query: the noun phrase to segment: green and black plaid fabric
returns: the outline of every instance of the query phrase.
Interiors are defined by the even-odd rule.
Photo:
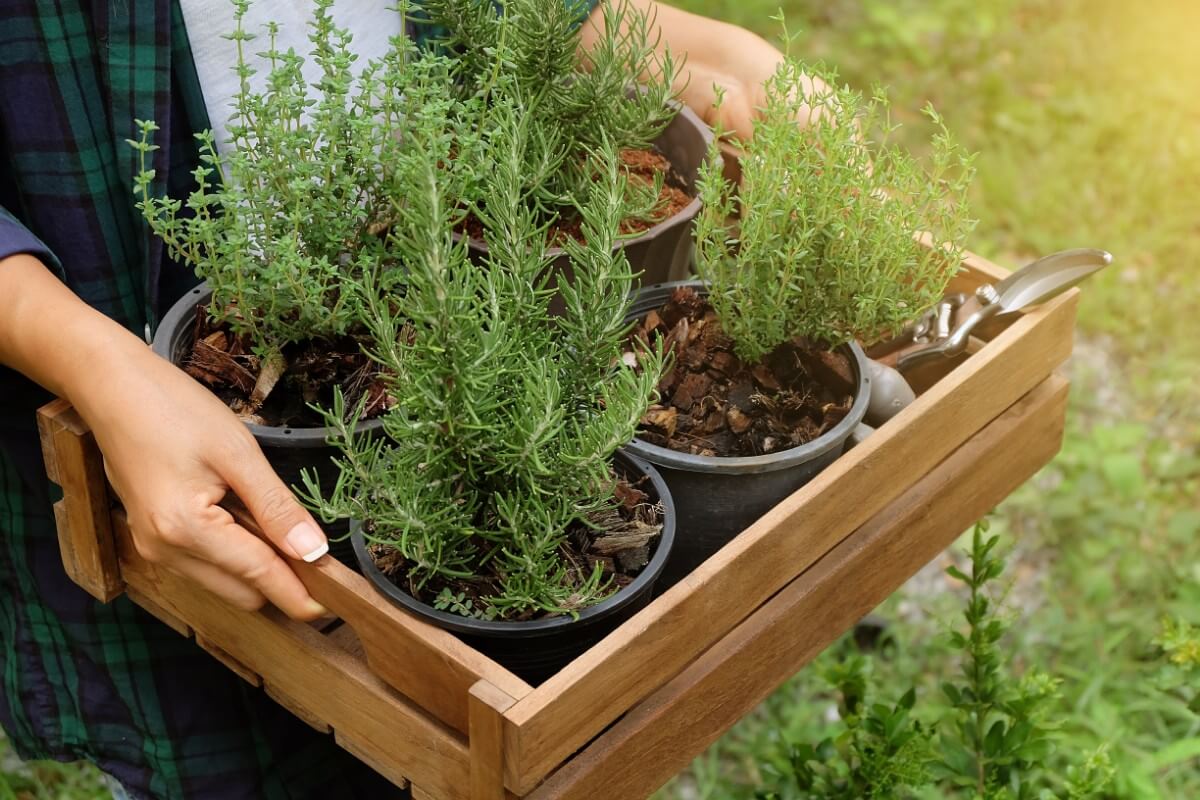
[[[122,597],[108,605],[98,604],[68,580],[61,568],[51,507],[53,488],[47,484],[38,446],[33,410],[48,397],[14,372],[0,370],[0,721],[24,758],[91,759],[120,780],[135,797],[227,800],[377,798],[395,797],[399,792],[209,657]],[[85,301],[139,334],[193,280],[182,268],[163,259],[162,250],[141,222],[133,201],[134,153],[123,140],[136,137],[135,118],[159,122],[156,191],[181,196],[189,189],[197,154],[192,132],[208,126],[178,3],[167,0],[104,2],[81,0],[6,0],[0,7],[0,258],[25,251],[40,256]]]

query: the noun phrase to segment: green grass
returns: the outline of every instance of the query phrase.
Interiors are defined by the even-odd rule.
[[[932,100],[967,146],[981,154],[973,207],[980,223],[972,249],[1009,265],[1064,247],[1097,245],[1115,252],[1117,265],[1087,285],[1081,309],[1079,348],[1070,369],[1074,387],[1067,442],[1057,460],[1000,508],[994,529],[1010,533],[1009,605],[1020,618],[1009,644],[1017,668],[1034,663],[1063,677],[1061,757],[1107,743],[1119,774],[1114,797],[1186,799],[1200,797],[1200,720],[1171,688],[1155,638],[1164,614],[1200,623],[1200,389],[1195,378],[1200,369],[1200,95],[1200,2],[1183,0],[785,0],[790,26],[805,29],[796,54],[835,64],[855,86],[889,85],[895,106],[920,142],[920,106]],[[795,677],[661,793],[663,798],[747,798],[781,766],[787,740],[811,740],[829,726],[830,696],[811,668]],[[955,668],[942,634],[961,609],[947,582],[930,573],[884,604],[895,644],[875,668],[894,696],[917,684],[923,702],[933,702],[939,678]],[[0,772],[0,798],[100,798],[93,771],[46,764],[16,777]],[[777,0],[682,0],[683,6],[773,35]]]
[[[964,143],[981,154],[973,206],[980,223],[971,248],[1010,266],[1067,246],[1100,246],[1115,252],[1116,265],[1085,287],[1076,357],[1069,368],[1074,386],[1067,437],[1059,458],[999,508],[996,525],[1013,548],[1009,601],[1020,622],[1008,643],[1017,669],[1036,664],[1064,678],[1060,759],[1108,743],[1118,775],[1113,795],[1122,798],[1200,798],[1200,719],[1171,684],[1155,640],[1163,615],[1200,622],[1200,393],[1194,376],[1200,371],[1200,283],[1195,277],[1200,258],[1200,49],[1192,41],[1200,25],[1200,4],[1192,2],[1089,0],[792,0],[783,7],[790,27],[806,31],[792,52],[834,64],[853,85],[886,84],[914,134],[924,133],[918,112],[927,99],[935,104]],[[661,793],[664,798],[748,797],[782,767],[787,740],[812,740],[829,727],[830,696],[811,668],[798,675]],[[926,576],[884,605],[897,645],[877,667],[893,697],[916,684],[926,702],[936,703],[936,684],[955,666],[941,635],[960,607],[939,579]],[[688,9],[733,20],[773,37],[775,0],[685,0]]]

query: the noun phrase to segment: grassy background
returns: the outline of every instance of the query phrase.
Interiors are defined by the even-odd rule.
[[[790,29],[803,29],[794,53],[836,65],[847,82],[864,89],[877,82],[890,88],[895,111],[918,143],[927,132],[918,113],[925,101],[933,102],[959,137],[981,156],[973,209],[981,221],[972,248],[1009,266],[1067,246],[1101,246],[1115,252],[1117,265],[1087,285],[1081,310],[1080,338],[1070,370],[1074,388],[1067,440],[1060,458],[1000,508],[996,528],[1011,532],[1010,606],[1020,618],[1009,646],[1017,665],[1037,664],[1063,677],[1063,753],[1107,743],[1119,774],[1114,796],[1125,798],[1200,798],[1200,721],[1163,683],[1163,660],[1153,642],[1164,614],[1200,622],[1200,394],[1195,377],[1200,366],[1200,280],[1200,45],[1200,2],[1186,0],[783,0]],[[831,702],[809,669],[789,683],[661,793],[663,798],[747,798],[785,754],[787,739],[811,739],[829,725]],[[944,627],[958,610],[957,599],[936,569],[919,576],[883,607],[896,645],[877,667],[896,696],[913,684],[931,702],[939,680],[956,667],[944,644]],[[92,771],[52,765],[18,768],[0,751],[0,798],[103,798]],[[685,7],[775,36],[777,0],[679,0]]]
[[[1116,265],[1085,287],[1076,354],[1068,368],[1074,384],[1067,439],[1060,457],[1001,507],[994,530],[1011,532],[1008,602],[1018,620],[1008,645],[1018,668],[1034,663],[1063,677],[1061,757],[1107,743],[1118,775],[1113,795],[1123,798],[1200,798],[1200,720],[1166,684],[1163,660],[1153,642],[1164,615],[1200,623],[1200,405],[1200,331],[1194,317],[1200,310],[1200,115],[1200,3],[1183,0],[784,0],[789,29],[803,28],[793,54],[836,66],[845,80],[860,89],[883,83],[916,144],[929,134],[918,113],[926,100],[935,104],[959,138],[979,154],[973,209],[980,222],[971,249],[1011,266],[1067,246],[1101,246],[1115,253]],[[822,682],[806,669],[662,792],[662,798],[748,798],[785,759],[787,740],[814,741],[829,728],[834,708]],[[936,686],[958,666],[945,645],[944,632],[962,608],[938,569],[920,575],[881,608],[897,644],[875,667],[894,698],[915,684],[922,702],[938,703]],[[777,0],[682,0],[685,7],[775,36]]]

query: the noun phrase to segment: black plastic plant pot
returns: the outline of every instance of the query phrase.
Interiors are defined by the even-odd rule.
[[[658,502],[662,509],[662,529],[649,562],[630,584],[596,605],[586,608],[576,616],[561,616],[518,622],[478,620],[439,610],[414,598],[381,572],[375,564],[358,520],[351,523],[351,537],[361,572],[392,603],[430,623],[454,633],[465,643],[493,659],[532,685],[538,685],[591,647],[649,603],[653,596],[655,586],[668,561],[675,538],[675,508],[666,485],[655,467],[619,451],[614,457],[614,466],[631,481],[646,475],[652,486],[647,492],[651,502]]]
[[[339,470],[333,460],[338,454],[337,449],[327,443],[328,428],[275,427],[246,423],[270,464],[288,487],[301,485],[301,473],[305,468],[314,471],[323,486],[334,486]],[[203,313],[213,295],[207,284],[203,283],[189,291],[175,303],[162,320],[153,339],[152,348],[155,353],[179,366],[188,358],[194,344],[196,313]],[[353,553],[348,538],[340,541],[330,541],[331,551],[341,562],[353,565]],[[361,422],[356,431],[382,434],[382,419]],[[324,525],[331,538],[344,536],[348,527],[345,522]]]
[[[712,457],[679,452],[635,438],[626,450],[658,467],[674,499],[678,514],[676,547],[658,588],[664,590],[675,584],[785,498],[812,479],[845,451],[848,439],[864,418],[871,393],[865,353],[855,342],[840,348],[850,359],[858,383],[850,413],[834,427],[808,444],[769,454],[745,457]],[[700,281],[681,281],[646,287],[638,291],[631,309],[630,320],[641,318],[666,303],[675,287],[690,286],[703,296],[708,291]]]
[[[623,249],[634,272],[640,273],[639,284],[645,285],[686,278],[690,273],[693,221],[701,206],[700,198],[693,196],[690,203],[671,217],[658,223],[638,236],[621,240],[616,246]],[[690,195],[695,195],[698,172],[705,159],[713,135],[711,129],[689,108],[679,103],[679,111],[653,144],[669,161]],[[554,259],[550,267],[554,282],[572,277],[570,262],[561,248],[551,248],[547,254]],[[479,262],[488,251],[486,243],[471,238],[468,245],[473,259]],[[555,311],[562,309],[555,303]]]

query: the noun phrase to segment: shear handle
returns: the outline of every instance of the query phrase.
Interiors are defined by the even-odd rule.
[[[978,303],[970,315],[943,339],[925,347],[920,347],[900,354],[895,367],[902,373],[916,368],[929,362],[955,356],[965,351],[971,334],[977,326],[998,314],[1002,307],[999,295],[991,284],[979,287],[975,297]]]

